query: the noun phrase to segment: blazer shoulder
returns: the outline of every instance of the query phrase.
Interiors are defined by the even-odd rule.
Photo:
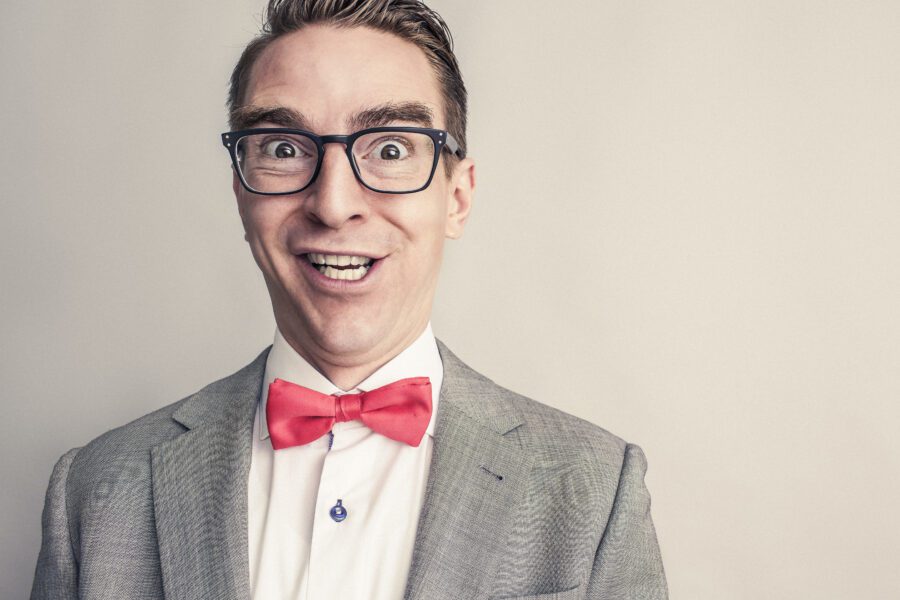
[[[69,472],[69,480],[94,479],[112,470],[121,473],[129,470],[129,464],[148,462],[150,449],[183,433],[189,429],[177,419],[179,414],[199,400],[210,400],[227,395],[237,388],[246,387],[248,380],[258,379],[259,373],[264,366],[268,347],[253,362],[234,373],[218,380],[183,398],[100,435],[79,449],[73,458]]]
[[[540,454],[576,459],[594,456],[606,463],[621,465],[628,445],[624,440],[598,425],[503,387],[467,365],[439,341],[438,345],[445,368],[445,387],[455,406],[471,418],[490,424],[494,429],[516,438],[523,449]]]
[[[564,446],[575,452],[597,453],[609,456],[617,456],[621,460],[629,444],[623,439],[603,427],[544,403],[494,384],[522,414],[524,422],[519,435],[524,442],[548,446]]]

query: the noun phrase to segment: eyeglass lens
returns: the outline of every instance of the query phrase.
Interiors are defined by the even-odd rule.
[[[355,140],[352,147],[352,155],[361,179],[366,185],[379,191],[399,193],[417,190],[425,185],[432,173],[435,155],[435,147],[432,138],[425,133],[402,131],[383,131],[364,134]],[[311,138],[301,134],[271,133],[258,133],[241,137],[235,148],[239,168],[246,184],[255,191],[266,193],[290,193],[306,187],[314,176],[319,159],[317,146]]]

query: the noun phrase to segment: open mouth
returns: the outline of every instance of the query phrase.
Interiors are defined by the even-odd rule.
[[[354,281],[362,279],[374,263],[375,259],[362,256],[340,255],[332,255],[317,253],[307,253],[304,258],[323,275],[331,279]]]

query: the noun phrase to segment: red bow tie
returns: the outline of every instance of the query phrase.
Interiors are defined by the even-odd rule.
[[[277,378],[270,384],[266,409],[267,424],[274,450],[310,443],[330,431],[336,422],[360,420],[370,429],[387,437],[414,446],[419,445],[430,420],[432,408],[432,397],[430,380],[426,377],[404,379],[370,391],[357,394],[327,395]]]

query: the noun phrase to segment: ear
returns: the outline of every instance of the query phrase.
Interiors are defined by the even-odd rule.
[[[472,206],[476,182],[475,164],[473,160],[467,157],[459,161],[453,170],[449,183],[448,194],[447,215],[445,231],[445,237],[452,239],[457,239],[461,237]]]

